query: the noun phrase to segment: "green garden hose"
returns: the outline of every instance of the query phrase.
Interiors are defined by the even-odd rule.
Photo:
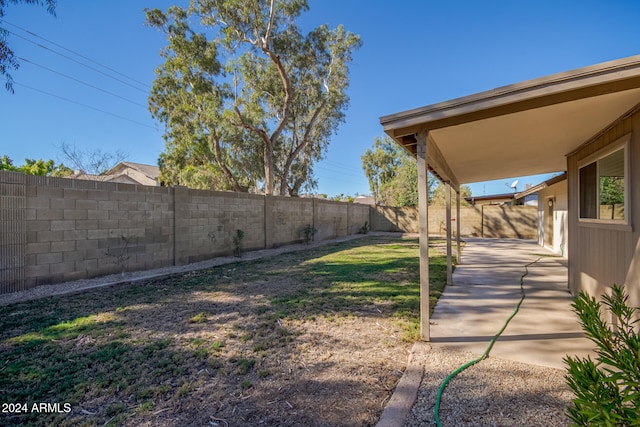
[[[525,299],[524,284],[523,286],[524,278],[529,274],[528,267],[531,265],[538,262],[541,258],[539,258],[534,261],[529,263],[524,266],[525,272],[520,279],[520,289],[521,297],[514,310],[510,316],[507,319],[502,327],[490,341],[484,353],[479,357],[461,366],[445,378],[438,391],[434,411],[436,426],[441,427],[439,416],[439,409],[442,395],[449,381],[463,371],[488,357],[493,346],[497,340],[505,330],[509,323],[518,312],[522,303]]]

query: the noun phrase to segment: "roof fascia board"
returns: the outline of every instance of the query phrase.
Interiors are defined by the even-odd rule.
[[[460,185],[459,179],[455,175],[440,150],[432,135],[429,133],[427,136],[427,163],[429,171],[438,179],[444,183],[448,182],[453,189],[459,193]],[[407,153],[416,158],[417,138],[415,134],[413,135],[406,135],[401,138],[393,138]]]
[[[514,193],[508,193],[504,194],[487,195],[479,196],[471,196],[465,197],[465,200],[498,200],[507,200],[516,198]]]
[[[438,171],[438,173],[444,181],[449,183],[452,188],[457,192],[459,192],[460,185],[459,181],[449,166],[445,158],[442,154],[431,133],[429,133],[427,139],[427,150],[428,164]]]
[[[454,125],[476,120],[544,106],[637,87],[640,79],[640,55],[604,63],[523,82],[428,106],[381,117],[380,122],[389,135],[398,136],[412,132],[414,126],[431,129]]]
[[[567,178],[566,172],[551,178],[528,189],[521,192],[515,194],[515,198],[518,199],[522,198],[551,186],[559,182],[566,180]]]

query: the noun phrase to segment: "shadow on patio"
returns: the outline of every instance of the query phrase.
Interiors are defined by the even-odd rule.
[[[587,356],[594,345],[584,337],[571,306],[573,298],[568,291],[566,260],[558,257],[529,240],[505,239],[483,239],[469,238],[463,253],[463,264],[457,266],[453,276],[453,285],[446,288],[436,307],[431,320],[431,343],[473,353],[482,354],[491,338],[497,333],[514,309],[520,298],[520,277],[526,273],[525,265],[529,264],[528,273],[524,278],[525,299],[518,314],[514,317],[491,351],[491,356],[527,363],[564,369],[563,358],[567,355]]]

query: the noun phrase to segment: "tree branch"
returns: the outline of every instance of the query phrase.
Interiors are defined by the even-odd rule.
[[[269,137],[265,131],[255,126],[251,125],[245,121],[243,116],[237,106],[234,106],[234,110],[240,121],[240,123],[233,123],[233,125],[249,130],[255,133],[269,146],[271,146],[271,141]]]
[[[281,180],[280,195],[284,196],[286,191],[287,185],[286,180],[288,176],[290,167],[301,151],[309,145],[310,141],[310,135],[311,131],[315,126],[315,124],[327,101],[325,98],[314,112],[310,120],[307,124],[304,134],[300,143],[296,145],[295,149],[290,153],[284,166]]]
[[[220,140],[214,130],[210,134],[210,143],[213,142],[214,150],[214,154],[215,160],[218,165],[231,184],[232,184],[236,192],[242,192],[243,190],[235,177],[226,164],[223,160],[222,148],[220,145]]]
[[[273,24],[275,17],[275,0],[271,0],[270,5],[269,20],[265,35],[262,38],[261,50],[266,54],[276,67],[283,85],[285,96],[283,109],[279,121],[270,138],[270,143],[274,144],[282,132],[288,121],[292,100],[292,92],[293,90],[286,70],[281,60],[280,56],[273,52],[270,45],[271,38],[271,34],[273,30]]]
[[[270,5],[269,20],[267,28],[266,33],[262,40],[263,45],[263,49],[267,49],[268,46],[270,41],[273,24],[274,16],[274,5],[275,1],[271,0]]]

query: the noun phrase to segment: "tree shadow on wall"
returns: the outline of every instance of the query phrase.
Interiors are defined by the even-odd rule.
[[[537,215],[527,215],[527,213],[515,210],[502,208],[492,208],[491,211],[485,212],[483,216],[483,237],[498,238],[534,239],[537,235]]]

